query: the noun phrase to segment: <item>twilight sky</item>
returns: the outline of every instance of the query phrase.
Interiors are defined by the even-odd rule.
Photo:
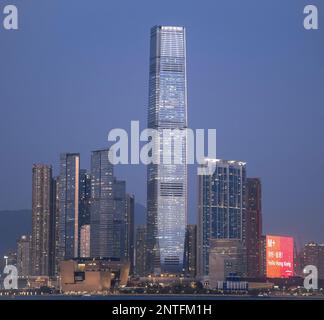
[[[139,120],[143,129],[146,125],[148,90],[149,36],[151,26],[158,24],[167,25],[184,25],[187,29],[188,101],[189,127],[194,128],[217,128],[217,150],[219,158],[248,161],[248,177],[261,177],[263,185],[263,216],[265,232],[295,236],[299,245],[306,240],[324,241],[324,172],[323,168],[324,68],[324,6],[321,0],[244,0],[210,1],[144,0],[133,1],[81,0],[1,0],[0,5],[0,166],[2,170],[0,189],[0,209],[19,209],[31,207],[31,169],[34,162],[52,163],[57,174],[60,151],[81,152],[81,166],[89,169],[90,151],[107,146],[107,133],[114,128],[130,128],[130,120]],[[134,193],[139,203],[146,204],[146,169],[142,166],[118,166],[115,171],[119,177],[127,180],[128,191]],[[19,30],[10,32],[3,29],[1,12],[4,4],[17,4],[19,11]],[[320,30],[307,32],[303,27],[303,7],[308,4],[318,4]],[[189,222],[195,222],[197,190],[195,171],[191,166],[189,184]]]

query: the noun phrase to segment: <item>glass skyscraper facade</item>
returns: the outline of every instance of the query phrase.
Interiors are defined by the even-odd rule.
[[[197,241],[198,261],[198,275],[202,276],[208,275],[209,269],[209,259],[210,239],[239,240],[244,247],[245,237],[245,196],[246,174],[246,163],[239,161],[231,161],[215,159],[206,159],[206,165],[215,166],[215,172],[211,175],[199,175],[199,182],[198,213],[198,237]]]
[[[258,278],[261,274],[261,247],[260,247],[262,232],[262,208],[261,185],[261,180],[258,178],[247,178],[246,187],[246,240],[247,262],[247,276],[251,278]]]
[[[135,196],[131,194],[126,194],[126,220],[125,218],[126,232],[125,238],[126,246],[126,251],[125,253],[126,259],[130,261],[130,274],[133,274],[134,270],[134,266],[135,262],[134,258],[135,250],[135,243],[134,245],[135,237],[135,227],[134,222],[135,224],[134,218],[135,220]]]
[[[60,159],[60,174],[59,193],[60,191],[59,204],[60,207],[59,212],[59,259],[65,258],[66,259],[78,257],[79,251],[79,182],[80,160],[80,155],[77,153],[62,153]]]
[[[79,199],[80,203],[79,208],[79,228],[80,230],[83,225],[87,225],[90,224],[90,213],[91,191],[91,174],[86,171],[88,170],[82,169],[80,171],[80,177],[79,179],[80,183],[79,192],[80,194]]]
[[[120,181],[115,179],[113,186],[114,201],[113,224],[113,253],[112,257],[123,259],[127,259],[127,252],[126,243],[127,239],[126,220],[126,181]]]
[[[90,251],[91,257],[114,257],[114,212],[114,200],[113,187],[114,181],[113,170],[113,166],[109,161],[108,157],[109,149],[101,150],[93,151],[91,157],[91,187],[90,232]]]
[[[186,67],[186,39],[185,28],[170,26],[155,26],[151,30],[149,92],[148,128],[158,130],[157,148],[159,164],[149,164],[147,170],[147,255],[147,272],[158,274],[162,272],[167,273],[178,273],[183,271],[184,246],[187,221],[187,139],[184,133],[187,126],[187,90]],[[181,161],[163,165],[163,145],[172,145],[172,141],[182,147],[175,153],[180,153]],[[163,129],[178,129],[178,134],[163,136]]]
[[[51,237],[51,218],[53,213],[52,208],[52,195],[51,191],[52,183],[52,166],[41,164],[34,164],[32,171],[32,245],[31,249],[32,259],[32,275],[38,276],[49,275]]]
[[[32,265],[31,258],[31,236],[29,236],[23,235],[17,242],[17,263],[18,275],[21,277],[27,277],[31,275],[31,269]]]
[[[128,208],[127,204],[126,181],[117,180],[114,175],[114,167],[108,159],[109,149],[92,151],[91,162],[91,193],[90,216],[90,255],[94,258],[111,258],[130,261],[130,256],[128,246],[129,231],[133,237],[133,233],[128,227],[128,213],[133,213],[133,208]]]

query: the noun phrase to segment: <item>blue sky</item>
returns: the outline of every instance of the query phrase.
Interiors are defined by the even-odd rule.
[[[70,0],[11,0],[0,2],[0,8],[5,4],[17,4],[19,11],[19,30],[9,32],[0,27],[0,137],[1,159],[0,209],[31,208],[31,169],[34,162],[52,163],[57,174],[59,153],[64,151],[81,152],[81,167],[89,168],[90,151],[107,146],[107,133],[114,128],[129,128],[131,120],[139,120],[143,129],[146,124],[148,93],[149,34],[152,25],[184,25],[187,30],[188,80],[188,105],[189,127],[194,128],[217,128],[217,150],[219,158],[248,161],[248,175],[261,177],[263,185],[264,232],[293,235],[299,243],[306,240],[324,241],[323,229],[324,221],[323,119],[324,85],[324,37],[322,25],[324,8],[322,1],[310,1],[319,7],[320,30],[307,32],[303,27],[303,7],[311,2],[304,0],[286,0],[168,1],[141,0],[119,1],[95,0],[84,1]],[[135,193],[138,202],[145,204],[146,198],[145,168],[141,166],[120,166],[115,170],[118,176],[127,180],[128,191]],[[197,185],[194,168],[190,168],[189,219],[194,223],[196,212]]]

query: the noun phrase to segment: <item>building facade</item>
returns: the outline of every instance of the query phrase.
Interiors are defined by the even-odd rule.
[[[147,262],[148,272],[156,274],[162,273],[178,273],[183,271],[184,243],[187,220],[187,138],[184,133],[187,126],[187,89],[186,66],[186,39],[185,28],[169,26],[155,26],[151,30],[149,90],[148,128],[157,130],[158,136],[153,142],[155,149],[153,156],[160,161],[147,165],[147,242],[148,255]],[[171,145],[172,139],[178,144],[177,152],[180,161],[168,163],[164,159],[163,149],[167,144]],[[163,135],[164,129],[171,130],[178,130],[176,134]],[[171,155],[177,154],[172,150]]]
[[[186,276],[195,278],[194,277],[196,276],[197,266],[197,226],[195,225],[189,225],[187,226],[186,235],[185,247],[184,268],[184,272]]]
[[[17,242],[17,264],[18,276],[21,277],[27,277],[31,275],[32,275],[31,270],[32,265],[31,262],[31,237],[29,236],[23,235]]]
[[[319,244],[314,242],[310,242],[306,244],[305,245],[303,249],[302,260],[302,269],[308,265],[313,265],[317,267],[318,273],[318,278],[322,280],[324,280],[324,244]]]
[[[261,276],[261,263],[262,265],[261,256],[261,247],[262,225],[262,213],[261,190],[261,183],[260,179],[256,178],[247,178],[246,189],[246,242],[247,264],[247,276],[251,278],[256,278]]]
[[[134,213],[135,207],[135,197],[134,195],[126,194],[126,233],[125,237],[126,241],[126,256],[130,263],[130,274],[133,274],[134,270],[135,260],[135,227],[134,222],[135,216],[134,218],[135,211]]]
[[[215,284],[219,281],[225,281],[230,275],[234,275],[242,278],[245,274],[244,259],[245,252],[242,241],[234,239],[210,239],[209,260],[209,279],[211,287],[215,287]]]
[[[135,275],[140,276],[145,276],[146,272],[146,259],[147,257],[146,252],[147,248],[146,247],[146,227],[145,225],[141,225],[136,228],[135,249]]]
[[[198,276],[206,276],[209,272],[209,251],[211,239],[234,240],[240,240],[244,246],[245,236],[245,196],[246,174],[246,163],[239,161],[231,161],[216,159],[206,159],[205,164],[201,167],[215,167],[214,173],[210,175],[201,175],[198,177],[199,181],[198,201],[197,250],[198,261],[197,266]]]
[[[52,202],[51,206],[52,210],[50,226],[51,231],[50,232],[50,250],[49,273],[50,276],[54,276],[58,275],[59,257],[59,253],[60,249],[59,244],[59,228],[60,224],[59,215],[60,208],[59,203],[60,196],[59,181],[59,176],[52,179]]]
[[[79,208],[79,226],[80,230],[83,225],[89,225],[90,223],[90,214],[91,192],[91,174],[86,171],[88,170],[82,169],[80,171],[80,179],[79,177],[80,185],[79,190],[80,194],[79,199],[80,203]]]
[[[90,257],[90,225],[88,224],[89,225],[83,224],[85,225],[82,225],[80,233],[80,257],[82,258],[86,258]]]
[[[93,151],[91,157],[91,193],[90,236],[90,248],[91,257],[100,258],[113,257],[115,252],[114,235],[114,200],[113,187],[114,183],[113,166],[109,161],[108,157],[109,149]]]
[[[34,164],[32,170],[32,249],[32,274],[36,276],[44,276],[49,275],[50,269],[50,252],[51,230],[52,200],[52,168],[50,165],[38,164]]]
[[[60,205],[59,214],[59,260],[78,257],[79,251],[79,191],[80,157],[79,153],[62,153],[60,159],[60,173],[59,196],[59,207]]]
[[[79,252],[79,256],[82,257],[81,250],[81,235],[82,227],[85,226],[89,226],[90,224],[90,217],[91,195],[91,174],[86,171],[88,170],[84,169],[80,169],[79,186]],[[90,236],[89,234],[89,238],[90,240]]]
[[[128,260],[127,239],[127,233],[126,222],[127,218],[126,201],[126,182],[121,180],[114,179],[113,188],[113,199],[114,203],[113,212],[113,248],[112,257],[118,258],[124,260]]]
[[[120,261],[117,259],[104,259],[82,258],[77,259],[60,261],[60,269],[61,289],[63,293],[74,292],[85,292],[92,294],[106,292],[112,288],[124,287],[127,285],[129,273],[129,263]]]

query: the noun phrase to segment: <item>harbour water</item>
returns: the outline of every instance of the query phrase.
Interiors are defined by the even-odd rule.
[[[152,301],[165,300],[171,301],[174,300],[197,301],[214,300],[324,300],[324,296],[317,295],[315,296],[303,296],[281,295],[266,296],[236,295],[164,295],[160,294],[160,295],[96,295],[83,295],[77,296],[73,295],[55,295],[21,296],[0,296],[0,300],[68,300],[95,300],[120,301],[139,300],[143,301],[148,300]]]

